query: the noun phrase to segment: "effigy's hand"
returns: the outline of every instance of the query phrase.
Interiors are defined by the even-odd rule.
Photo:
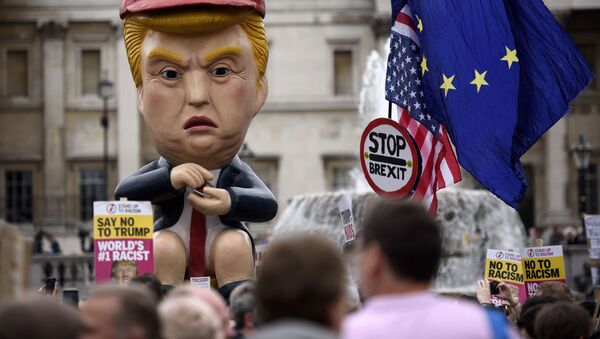
[[[171,185],[177,190],[179,190],[185,187],[189,187],[193,189],[198,188],[203,186],[205,182],[213,179],[214,175],[209,171],[201,166],[197,164],[191,163],[185,163],[174,167],[171,171],[170,177],[171,181]]]
[[[223,189],[208,187],[204,187],[203,192],[204,197],[192,192],[186,197],[194,209],[205,215],[225,215],[230,211],[231,203],[229,192]]]

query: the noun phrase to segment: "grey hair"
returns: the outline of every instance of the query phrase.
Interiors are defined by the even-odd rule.
[[[158,311],[162,324],[162,329],[163,339],[214,339],[222,337],[219,319],[210,306],[205,302],[197,298],[191,298],[184,296],[176,296],[165,299],[159,306]]]

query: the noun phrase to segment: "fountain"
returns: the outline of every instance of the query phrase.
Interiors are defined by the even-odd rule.
[[[464,294],[475,294],[475,281],[483,276],[486,249],[519,249],[525,245],[524,227],[516,211],[488,192],[481,190],[470,190],[450,187],[438,192],[438,209],[437,218],[444,227],[444,254],[438,275],[432,286],[433,290],[441,293]],[[355,186],[346,191],[330,192],[297,196],[292,199],[276,225],[273,234],[274,238],[297,232],[320,232],[336,243],[342,249],[344,244],[344,233],[337,205],[342,196],[347,195],[351,198],[355,225],[359,234],[366,200],[373,195],[358,168],[355,172]],[[387,103],[384,97],[385,60],[387,56],[382,57],[374,50],[368,58],[361,91],[359,111],[363,119],[362,128],[373,118],[387,116]]]

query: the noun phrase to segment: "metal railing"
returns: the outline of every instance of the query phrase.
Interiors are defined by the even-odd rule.
[[[87,253],[75,255],[49,254],[40,254],[32,256],[29,284],[30,288],[39,288],[44,282],[47,277],[56,277],[61,288],[72,288],[87,289],[94,281],[94,262],[93,253]]]

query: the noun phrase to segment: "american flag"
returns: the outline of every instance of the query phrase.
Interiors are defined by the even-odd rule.
[[[391,102],[398,114],[400,125],[407,129],[415,140],[420,152],[422,161],[421,176],[414,193],[412,199],[422,200],[434,215],[437,211],[437,190],[460,181],[461,177],[460,168],[450,142],[446,129],[429,114],[424,98],[425,94],[422,85],[422,59],[416,25],[406,1],[393,2],[393,7],[397,8],[403,4],[395,17],[391,35],[386,77],[386,99]]]

